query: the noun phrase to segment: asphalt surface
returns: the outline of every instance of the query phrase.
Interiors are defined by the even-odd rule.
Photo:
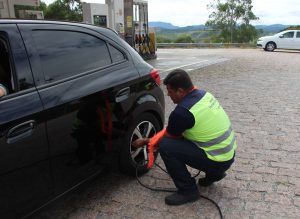
[[[267,52],[257,49],[159,49],[158,54],[158,59],[149,62],[161,71],[162,78],[171,70],[177,67],[186,69],[197,87],[207,90],[214,94],[230,116],[233,127],[237,134],[238,149],[236,155],[236,160],[224,179],[207,188],[199,188],[201,193],[217,202],[221,209],[225,218],[300,218],[300,51],[283,51]],[[135,179],[120,174],[116,169],[112,169],[89,183],[71,192],[40,211],[31,218],[137,218],[219,218],[218,212],[214,205],[204,199],[181,206],[175,207],[165,205],[164,200],[166,193],[151,191],[139,185]],[[156,167],[140,179],[151,186],[170,187],[174,186],[166,174]],[[166,96],[166,117],[174,107],[170,99]]]
[[[220,56],[214,56],[209,49],[204,53],[198,49],[162,49],[158,51],[158,55],[157,59],[148,61],[152,65],[160,72],[162,79],[171,71],[177,68],[181,68],[188,72],[197,69],[214,64],[223,62],[229,60],[228,58]]]

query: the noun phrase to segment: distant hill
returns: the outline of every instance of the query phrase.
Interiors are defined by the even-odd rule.
[[[263,30],[264,33],[275,33],[279,32],[288,27],[292,25],[290,25],[274,24],[272,25],[256,25],[255,27],[256,29],[260,29]]]
[[[205,30],[203,29],[208,28],[204,25],[191,25],[193,26],[179,27],[178,30],[183,31],[190,31],[201,30]]]
[[[206,29],[205,25],[195,25],[183,27],[174,26],[174,25],[170,23],[163,22],[157,21],[159,22],[149,22],[149,26],[155,28],[158,32],[167,34],[169,33],[173,33],[178,32],[176,33],[181,33],[199,30],[204,30]],[[255,25],[256,29],[260,29],[262,30],[264,34],[275,33],[279,32],[284,29],[292,25],[272,24],[274,25]]]
[[[149,26],[152,27],[156,28],[169,29],[177,29],[180,27],[176,26],[175,26],[170,23],[163,22],[157,21],[159,22],[149,22]]]
[[[195,25],[183,27],[179,27],[174,25],[170,23],[162,22],[149,22],[149,26],[155,29],[157,37],[157,42],[175,42],[179,39],[183,38],[187,41],[188,37],[192,38],[192,41],[196,43],[203,43],[211,41],[213,35],[216,35],[220,32],[217,30],[213,30],[209,28],[204,25]],[[256,25],[255,27],[259,32],[259,37],[268,35],[272,35],[281,31],[291,26],[292,25],[273,24],[275,25]]]

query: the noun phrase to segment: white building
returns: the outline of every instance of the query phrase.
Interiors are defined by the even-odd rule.
[[[109,27],[116,30],[118,32],[122,34],[124,33],[124,0],[105,0],[105,4],[93,3],[89,3],[83,2],[83,21],[87,23],[89,23],[100,26]]]
[[[38,0],[0,0],[0,18],[16,18],[15,9],[15,5],[34,6],[38,6],[40,5],[40,1]],[[42,11],[22,10],[19,15],[23,18],[39,19],[43,19],[44,18],[43,13]]]

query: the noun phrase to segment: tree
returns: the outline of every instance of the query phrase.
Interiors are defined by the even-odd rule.
[[[191,35],[187,34],[182,34],[176,39],[175,39],[174,43],[194,43],[193,39],[192,39]]]
[[[256,40],[258,37],[258,32],[260,32],[256,30],[254,26],[250,25],[243,24],[239,26],[238,26],[235,32],[235,40],[237,43],[252,42],[256,41]]]
[[[45,18],[48,19],[59,20],[76,21],[80,22],[83,20],[82,13],[82,4],[80,0],[56,0],[56,1],[49,5],[46,10],[45,13]]]
[[[257,33],[253,32],[253,27],[250,23],[250,21],[260,19],[256,17],[252,11],[253,6],[252,5],[252,0],[213,0],[213,3],[207,6],[214,11],[209,15],[209,19],[206,23],[206,25],[214,28],[220,30],[220,36],[219,34],[220,39],[222,38],[226,42],[232,42],[237,39],[237,33],[242,34],[247,34],[242,32],[245,31],[249,34],[249,29],[252,34],[257,35]],[[253,38],[253,35],[248,38]]]
[[[172,43],[172,40],[166,37],[162,36],[157,36],[156,38],[156,42],[159,43]]]
[[[297,26],[290,26],[278,32],[281,32],[287,30],[300,30],[300,25],[295,25]]]

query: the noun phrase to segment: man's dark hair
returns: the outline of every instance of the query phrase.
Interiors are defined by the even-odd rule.
[[[175,69],[167,75],[167,76],[164,80],[164,85],[169,85],[172,89],[177,90],[180,88],[184,89],[185,90],[192,89],[193,85],[193,84],[187,72],[181,69]]]

